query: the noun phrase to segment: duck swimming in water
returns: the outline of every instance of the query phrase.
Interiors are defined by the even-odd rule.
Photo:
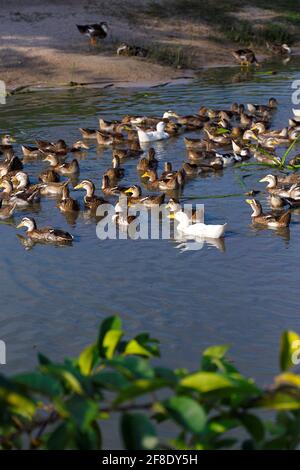
[[[253,211],[252,216],[252,223],[266,226],[272,228],[285,228],[289,226],[291,218],[291,211],[289,210],[282,214],[278,216],[269,213],[264,215],[260,202],[255,199],[246,199],[246,203],[250,205]]]
[[[108,204],[108,202],[102,198],[95,195],[95,186],[93,182],[89,180],[82,180],[78,185],[74,187],[74,190],[84,189],[86,191],[86,195],[84,197],[84,203],[86,208],[92,210],[96,210],[99,205],[104,204]]]
[[[63,188],[60,202],[57,205],[57,206],[61,212],[76,212],[80,210],[80,207],[79,202],[70,197],[70,194],[68,185],[65,185]]]
[[[18,229],[25,226],[27,230],[26,233],[29,238],[34,241],[37,241],[50,243],[69,244],[73,241],[73,236],[68,233],[58,229],[50,228],[46,228],[38,229],[34,218],[24,217],[20,223],[17,227]]]
[[[125,191],[125,194],[130,194],[128,201],[129,205],[133,205],[140,204],[144,205],[146,207],[154,207],[152,206],[163,204],[165,198],[165,194],[161,194],[156,196],[143,196],[142,193],[140,186],[136,185],[133,185]]]
[[[137,126],[138,135],[140,143],[146,143],[167,139],[171,136],[165,131],[166,124],[162,121],[157,124],[156,129],[155,131],[144,131],[138,127]]]
[[[153,169],[157,169],[158,164],[158,160],[155,157],[155,152],[154,148],[151,147],[148,152],[148,155],[145,157],[141,158],[137,165],[137,170],[145,172],[145,171]]]
[[[190,224],[190,221],[187,215],[183,211],[175,212],[175,218],[179,223],[177,226],[177,230],[188,236],[196,237],[211,238],[219,238],[223,237],[227,226],[227,224],[219,225],[207,225],[203,223]]]
[[[3,201],[4,200],[0,199],[0,220],[2,221],[7,220],[12,217],[13,214],[17,205],[16,202],[11,204],[9,204],[4,207],[2,207]]]

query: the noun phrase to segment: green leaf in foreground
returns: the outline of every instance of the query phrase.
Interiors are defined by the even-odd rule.
[[[64,391],[58,380],[55,379],[48,375],[42,373],[38,371],[35,372],[20,374],[14,377],[15,381],[20,384],[26,387],[26,388],[35,392],[43,394],[50,397],[54,397],[61,394]]]
[[[98,358],[98,349],[96,344],[92,344],[88,346],[82,351],[82,352],[79,357],[78,363],[80,370],[83,375],[89,375],[91,372]]]
[[[117,316],[113,316],[107,318],[102,322],[99,333],[97,342],[100,356],[104,358],[110,358],[112,357],[117,346],[123,334],[122,328],[122,324],[121,319]]]
[[[298,334],[292,331],[286,331],[281,335],[280,346],[280,367],[282,371],[286,371],[288,369],[299,363],[300,357],[300,338]]]
[[[198,404],[195,400],[189,397],[181,396],[174,396],[164,402],[165,407],[169,413],[172,419],[185,429],[193,433],[200,433],[204,428],[206,421],[206,414],[202,406]]]
[[[158,440],[155,428],[148,417],[141,413],[123,413],[121,420],[121,432],[123,441],[127,450],[151,450],[157,448]]]
[[[234,386],[233,382],[228,378],[220,374],[211,372],[198,372],[193,374],[192,374],[185,377],[180,381],[180,385],[184,387],[190,388],[198,391],[202,393],[211,392],[216,390],[230,388]]]

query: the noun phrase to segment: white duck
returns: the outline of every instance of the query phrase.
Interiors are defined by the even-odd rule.
[[[203,223],[190,224],[188,216],[183,211],[179,211],[175,214],[175,218],[179,223],[177,227],[177,230],[187,235],[190,235],[196,237],[216,238],[220,238],[224,236],[225,231],[227,224],[221,225],[207,225]]]
[[[156,131],[144,131],[138,127],[137,128],[138,135],[140,143],[143,143],[157,141],[167,139],[171,136],[164,130],[165,128],[165,123],[161,121],[157,124],[156,129]]]

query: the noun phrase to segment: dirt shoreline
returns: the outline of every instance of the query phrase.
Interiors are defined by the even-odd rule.
[[[48,87],[65,87],[71,84],[94,83],[101,87],[114,86],[153,86],[169,83],[176,83],[184,77],[193,77],[193,71],[186,69],[178,69],[154,63],[138,58],[116,56],[116,47],[123,41],[142,45],[157,42],[168,45],[183,46],[197,51],[197,65],[199,69],[203,67],[235,65],[230,53],[234,45],[225,42],[221,44],[210,39],[211,33],[206,24],[197,24],[188,21],[158,20],[145,17],[143,21],[137,21],[132,15],[137,3],[129,0],[125,3],[118,0],[103,0],[91,5],[90,0],[54,0],[50,2],[45,0],[14,0],[8,3],[0,0],[1,29],[0,34],[0,79],[4,81],[9,92],[24,86],[37,88]],[[90,47],[86,38],[78,33],[76,24],[105,20],[109,23],[110,29],[109,37],[95,48]],[[139,6],[145,4],[148,0],[139,0]]]

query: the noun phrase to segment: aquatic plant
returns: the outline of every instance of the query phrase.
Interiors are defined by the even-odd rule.
[[[61,363],[53,362],[42,354],[38,356],[39,364],[36,370],[11,377],[0,375],[0,445],[2,449],[29,447],[35,449],[100,449],[102,445],[102,435],[109,426],[111,415],[116,414],[120,416],[120,432],[124,447],[128,449],[218,449],[234,447],[248,449],[296,449],[300,442],[300,376],[287,370],[300,361],[299,352],[300,337],[292,331],[282,333],[280,348],[280,373],[270,388],[262,389],[253,380],[241,375],[227,356],[228,344],[208,347],[202,354],[197,370],[167,368],[157,359],[160,355],[158,342],[146,333],[140,333],[132,339],[125,339],[120,317],[114,316],[105,319],[101,324],[96,342],[86,347],[77,358],[67,358]],[[173,437],[164,439],[158,431],[159,425],[165,422],[173,423]],[[272,410],[265,419],[262,410]]]

